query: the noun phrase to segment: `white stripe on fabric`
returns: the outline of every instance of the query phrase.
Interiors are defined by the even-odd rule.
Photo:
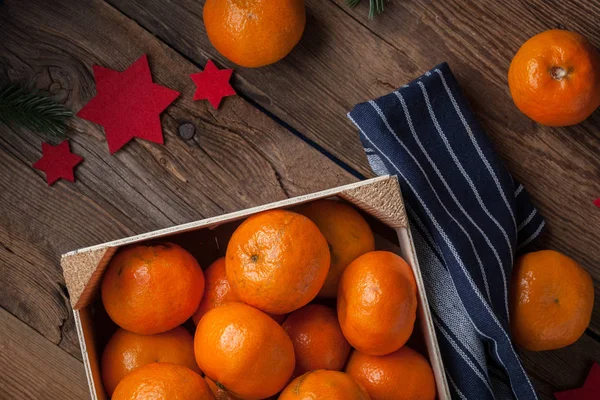
[[[451,376],[448,370],[446,368],[446,375],[451,384],[456,392],[459,396],[461,400],[468,400],[463,394],[457,386],[451,377]]]
[[[503,263],[496,249],[491,242],[489,238],[485,233],[466,211],[450,189],[448,184],[434,162],[429,155],[416,134],[408,108],[401,94],[397,91],[393,92],[400,101],[412,134],[419,147],[448,191],[455,202],[466,217],[480,233],[495,256],[503,281],[503,296],[507,321],[510,320],[508,301],[508,294],[507,281]],[[465,170],[452,149],[436,117],[430,102],[429,97],[422,82],[417,82],[422,92],[431,119],[448,152],[473,192],[480,206],[487,215],[495,224],[503,234],[507,244],[510,257],[510,265],[513,265],[513,248],[507,234],[496,219],[490,213],[480,196],[473,182]],[[484,276],[487,282],[487,277]]]
[[[479,365],[482,371],[487,375],[487,365],[485,351],[472,324],[467,317],[467,312],[452,282],[449,271],[445,268],[441,262],[425,241],[418,229],[412,233],[420,263],[421,269],[424,279],[428,284],[426,288],[430,304],[441,320],[462,344]],[[416,225],[420,223],[415,220]]]
[[[516,190],[514,194],[514,196],[515,198],[519,196],[519,195],[524,189],[524,187],[521,183],[518,188]]]
[[[471,245],[474,254],[478,262],[487,296],[490,303],[492,302],[488,282],[483,264],[475,245],[469,234],[453,215],[448,210],[438,194],[425,171],[416,158],[404,143],[400,141],[395,132],[389,124],[383,113],[377,104],[371,100],[369,103],[375,110],[384,123],[387,128],[392,135],[408,154],[414,162],[421,172],[439,203],[449,216],[456,224],[467,238]],[[459,202],[454,194],[446,183],[444,183],[451,196],[454,200],[465,216],[470,217]],[[399,169],[392,163],[397,170]],[[387,160],[391,162],[386,156]],[[379,150],[380,153],[384,154]]]
[[[373,153],[374,154],[367,154],[367,157],[369,164],[373,170],[377,175],[390,175],[390,174],[387,168],[381,159],[377,154]]]
[[[439,69],[435,69],[435,71],[440,77],[443,85],[457,113],[467,132],[470,139],[493,179],[500,194],[511,216],[515,230],[516,230],[516,221],[514,213],[501,186],[497,176],[481,149],[474,136],[472,131],[449,88],[445,79],[442,73]]]
[[[366,134],[364,130],[358,125],[354,119],[350,117],[351,120],[363,134],[363,135],[388,161],[396,170],[412,190],[415,196],[434,224],[436,228],[448,246],[451,252],[457,261],[465,277],[468,281],[474,293],[480,301],[492,319],[504,335],[510,344],[510,339],[495,315],[491,309],[469,274],[464,263],[458,254],[456,250],[450,241],[447,235],[417,192],[412,185],[406,178],[399,169],[375,144]],[[505,370],[509,370],[498,353],[498,347],[496,341],[482,332],[477,327],[477,326],[468,313],[467,314],[477,332],[493,342],[498,361],[502,364]],[[537,395],[522,366],[517,355],[511,346],[510,349],[514,356],[521,371],[531,390],[534,399],[537,399]],[[518,397],[513,388],[513,392],[516,398]]]
[[[485,385],[489,391],[494,397],[494,394],[489,382],[481,373],[481,372],[472,362],[452,338],[449,334],[439,322],[435,315],[432,315],[434,323],[438,329],[461,357],[473,371],[477,376]]]
[[[454,152],[436,117],[433,109],[426,89],[422,82],[418,82],[419,87],[420,87],[430,115],[435,127],[443,141],[454,162],[469,185],[479,204],[486,214],[494,223],[503,235],[509,249],[510,261],[511,266],[513,263],[513,254],[514,250],[506,231],[491,213],[486,206],[472,180]],[[505,282],[505,293],[506,291],[506,279],[503,268],[502,271],[502,275]],[[399,92],[395,92],[396,96],[400,96]],[[402,98],[403,106],[406,110],[406,107]],[[497,254],[494,248],[494,254]],[[415,139],[416,137],[416,133],[414,133]],[[483,162],[487,162],[486,158]]]
[[[452,254],[460,266],[463,273],[469,282],[471,287],[476,295],[483,304],[501,330],[506,334],[500,323],[497,320],[495,315],[483,297],[477,286],[468,272],[465,265],[449,238],[423,200],[410,182],[392,161],[378,147],[367,135],[363,129],[350,117],[351,120],[358,128],[362,132],[364,137],[378,150],[396,170],[407,184],[408,184],[415,196],[434,224],[436,229],[440,234],[449,248]],[[495,342],[494,339],[482,333],[475,324],[468,313],[466,313],[475,329],[483,336]],[[500,363],[502,360],[497,353]],[[447,210],[446,211],[451,218],[453,218]],[[502,365],[507,369],[506,365]],[[457,225],[460,225],[454,220]]]
[[[530,214],[518,227],[518,232],[519,232],[533,219],[537,212],[537,209],[534,208],[532,212]]]
[[[519,250],[525,247],[526,246],[538,236],[545,225],[545,221],[542,221],[542,222],[536,231],[527,239],[518,246],[518,248]]]

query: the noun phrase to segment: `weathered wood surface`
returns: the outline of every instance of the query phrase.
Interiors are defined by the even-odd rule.
[[[3,375],[0,381],[0,399],[45,399],[50,400],[83,399],[89,396],[87,381],[81,362],[57,347],[33,329],[3,309],[0,309],[0,369]]]
[[[308,20],[304,37],[291,54],[280,63],[260,69],[237,68],[237,87],[246,95],[362,174],[371,174],[355,130],[345,115],[356,103],[389,93],[443,61],[448,62],[470,101],[477,116],[510,169],[529,191],[548,223],[548,233],[538,245],[565,252],[580,261],[595,277],[600,277],[600,215],[592,203],[600,194],[600,110],[581,125],[565,128],[540,127],[520,113],[513,104],[508,90],[506,74],[512,57],[523,42],[538,32],[560,26],[581,32],[600,48],[600,2],[579,0],[522,1],[514,0],[495,2],[432,0],[392,1],[386,5],[386,12],[372,21],[367,19],[366,1],[354,10],[348,10],[343,1],[306,0]],[[161,0],[107,0],[113,5],[169,45],[200,65],[210,58],[228,66],[232,64],[212,49],[202,23],[202,3],[195,0],[180,0],[169,3],[169,13],[163,13],[166,4]],[[596,278],[596,305],[591,329],[600,336],[600,280]]]
[[[0,273],[2,285],[0,305],[46,338],[48,345],[56,345],[74,357],[81,358],[73,321],[59,264],[59,255],[74,249],[249,207],[350,182],[356,179],[239,97],[225,99],[220,111],[212,110],[207,102],[191,102],[194,85],[187,75],[199,70],[113,8],[99,1],[74,1],[49,3],[41,1],[12,1],[0,8],[0,82],[23,81],[32,86],[51,90],[76,111],[95,94],[91,66],[97,64],[122,70],[144,53],[148,54],[155,81],[182,92],[181,97],[162,115],[166,146],[140,141],[128,145],[114,156],[110,157],[101,128],[76,118],[69,133],[73,151],[86,159],[76,170],[77,183],[59,182],[48,188],[43,173],[30,167],[41,155],[41,137],[23,130],[0,126]],[[194,122],[197,132],[191,140],[184,140],[177,135],[179,122]],[[6,398],[38,398],[16,391]],[[5,390],[18,390],[16,386],[0,384]],[[45,366],[52,369],[53,360],[48,359]],[[19,360],[13,366],[23,369]]]
[[[194,87],[187,75],[198,71],[210,57],[222,65],[231,65],[213,50],[206,38],[201,18],[203,1],[181,0],[87,1],[8,0],[0,9],[0,82],[21,81],[48,90],[76,111],[94,94],[91,64],[122,70],[142,54],[147,52],[155,81],[183,93],[162,117],[166,146],[136,141],[110,157],[101,128],[76,118],[71,129],[72,150],[86,159],[76,171],[77,183],[60,182],[47,188],[43,174],[30,166],[41,155],[40,136],[0,126],[0,272],[1,279],[0,306],[23,322],[8,318],[0,319],[3,337],[31,328],[31,338],[49,348],[46,354],[80,358],[72,317],[58,263],[59,255],[69,250],[350,182],[355,178],[240,98],[227,98],[218,112],[205,102],[190,102]],[[300,45],[281,63],[255,70],[238,68],[232,82],[244,97],[256,102],[363,175],[372,176],[354,130],[344,116],[355,103],[391,91],[443,60],[449,61],[479,117],[507,164],[530,190],[548,221],[549,229],[542,244],[571,254],[594,274],[597,289],[600,285],[600,215],[590,202],[600,194],[600,112],[578,127],[553,129],[536,126],[517,112],[508,95],[505,74],[511,56],[525,39],[538,31],[561,24],[584,33],[600,46],[600,31],[596,28],[600,13],[597,3],[584,1],[489,2],[484,6],[474,1],[391,1],[384,15],[371,22],[364,17],[366,0],[356,11],[347,10],[341,1],[307,0],[308,26]],[[552,398],[550,392],[579,385],[592,359],[600,360],[600,344],[590,336],[586,336],[568,349],[538,354],[523,353],[524,362],[543,398]],[[20,361],[2,357],[2,368],[20,376],[43,376],[36,373],[40,363],[51,369],[61,356],[48,356],[46,361],[19,349]],[[7,377],[0,378],[0,398],[39,398]],[[178,135],[179,125],[193,123],[197,133],[189,140],[188,124],[182,137]],[[596,308],[590,334],[600,333],[600,311]],[[60,385],[49,387],[49,398],[60,395]],[[73,399],[84,382],[72,383]]]

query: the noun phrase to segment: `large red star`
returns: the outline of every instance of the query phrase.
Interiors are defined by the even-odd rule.
[[[208,60],[204,70],[201,72],[190,75],[191,78],[197,86],[197,89],[194,95],[194,100],[200,100],[207,99],[215,109],[217,109],[223,97],[234,95],[237,94],[229,82],[233,69],[227,69],[219,70],[211,60]]]
[[[71,153],[69,146],[68,140],[65,140],[55,147],[47,143],[42,143],[42,158],[32,165],[34,168],[45,172],[48,185],[52,185],[56,181],[61,178],[74,182],[74,177],[73,168],[83,160],[83,158],[75,154]]]
[[[594,203],[596,206],[600,208],[600,198],[599,198],[595,200]]]
[[[80,117],[94,122],[103,126],[110,153],[114,153],[135,137],[162,144],[163,136],[160,118],[160,114],[179,96],[179,92],[175,91],[152,82],[147,56],[143,55],[125,71],[120,72],[93,65],[97,94],[76,114]]]
[[[594,363],[588,376],[582,388],[558,392],[554,393],[557,400],[596,400],[600,399],[600,366],[598,363]]]

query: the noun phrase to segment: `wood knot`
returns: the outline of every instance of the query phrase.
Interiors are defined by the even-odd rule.
[[[178,132],[181,138],[185,140],[189,140],[193,138],[195,136],[196,130],[195,126],[192,123],[188,122],[179,123]]]

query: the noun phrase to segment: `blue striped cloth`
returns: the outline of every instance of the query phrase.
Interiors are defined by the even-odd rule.
[[[347,116],[360,129],[360,136],[371,167],[379,175],[397,175],[404,195],[418,258],[424,279],[451,392],[454,399],[537,399],[536,393],[511,342],[508,329],[509,311],[507,292],[516,251],[531,242],[542,230],[545,222],[531,203],[526,191],[512,177],[494,151],[486,135],[474,117],[448,65],[444,63],[407,85],[383,97],[357,105]]]

